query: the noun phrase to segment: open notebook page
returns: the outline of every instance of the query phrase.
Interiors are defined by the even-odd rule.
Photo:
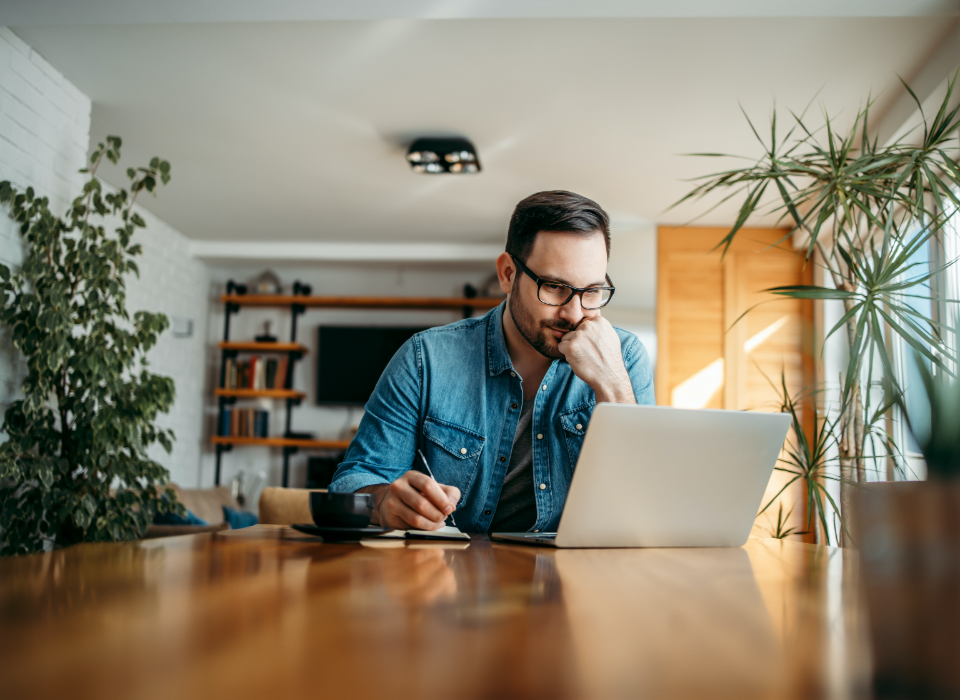
[[[469,540],[469,535],[460,531],[457,527],[447,526],[435,531],[411,530],[393,530],[378,536],[381,538],[434,539]]]

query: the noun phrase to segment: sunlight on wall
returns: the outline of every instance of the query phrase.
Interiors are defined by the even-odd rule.
[[[684,381],[676,386],[671,393],[671,405],[680,408],[702,408],[708,404],[716,393],[723,385],[724,375],[724,358],[719,358]]]
[[[724,358],[719,358],[676,386],[671,393],[671,405],[680,408],[702,408],[709,404],[716,392],[720,390],[723,385],[724,377]],[[783,316],[775,322],[748,339],[743,346],[744,352],[748,355],[770,338],[788,322],[789,316]]]

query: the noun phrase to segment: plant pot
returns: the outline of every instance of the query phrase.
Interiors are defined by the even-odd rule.
[[[899,482],[866,485],[857,489],[853,497],[854,527],[859,536],[860,561],[869,615],[874,665],[874,689],[877,697],[960,697],[960,483],[943,481]]]

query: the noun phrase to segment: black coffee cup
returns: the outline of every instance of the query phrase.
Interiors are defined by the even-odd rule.
[[[369,526],[374,510],[374,494],[350,493],[310,492],[310,508],[315,525],[322,527],[364,528]]]

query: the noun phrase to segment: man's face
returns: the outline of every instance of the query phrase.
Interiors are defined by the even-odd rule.
[[[558,282],[577,287],[605,286],[607,261],[604,239],[600,232],[588,237],[566,232],[541,232],[535,239],[533,248],[527,260],[523,261],[530,270],[542,279]],[[519,332],[536,350],[549,359],[564,359],[557,346],[565,333],[576,329],[583,319],[601,315],[601,310],[583,310],[578,294],[564,306],[550,306],[539,302],[537,294],[537,283],[517,268],[510,293],[510,311]]]

